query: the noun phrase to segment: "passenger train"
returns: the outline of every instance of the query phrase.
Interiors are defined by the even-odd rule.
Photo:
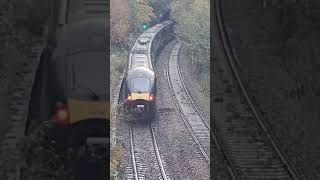
[[[103,170],[95,175],[106,176],[106,167],[109,156],[106,155],[109,139],[109,115],[110,109],[109,100],[109,77],[107,48],[109,44],[108,24],[106,19],[109,2],[104,0],[56,0],[51,1],[47,45],[41,56],[40,63],[35,78],[30,100],[28,117],[26,122],[25,135],[28,136],[44,126],[41,124],[49,124],[48,129],[41,129],[46,132],[44,146],[54,147],[58,154],[67,152],[71,149],[77,161],[83,155],[78,153],[81,148],[85,148],[91,151],[93,146],[95,150],[103,151],[101,154],[103,166],[98,167]],[[84,157],[87,157],[84,153],[90,154],[92,152],[82,150]],[[76,171],[80,172],[76,179],[82,179],[79,175],[87,172]],[[94,179],[94,175],[90,178]]]
[[[155,102],[157,97],[157,79],[156,75],[154,71],[154,65],[156,56],[164,45],[174,38],[173,31],[173,27],[174,23],[170,20],[166,20],[148,29],[142,34],[138,38],[135,43],[129,55],[127,66],[124,77],[122,82],[120,94],[120,98],[123,102],[126,112],[134,116],[139,118],[144,119],[152,118],[155,114],[156,110],[156,106]]]

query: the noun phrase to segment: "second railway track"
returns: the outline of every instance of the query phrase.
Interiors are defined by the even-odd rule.
[[[205,120],[198,110],[193,101],[185,85],[179,68],[178,57],[179,52],[182,44],[178,42],[176,43],[171,52],[170,57],[168,64],[167,75],[168,81],[171,91],[173,97],[176,105],[180,112],[181,117],[185,124],[192,137],[196,143],[204,159],[210,164],[210,126],[207,120]]]
[[[218,112],[213,119],[215,119],[214,123],[218,135],[222,143],[222,149],[225,153],[229,162],[233,169],[237,179],[292,179],[297,180],[299,177],[294,168],[288,160],[285,155],[278,146],[277,142],[270,132],[268,128],[248,96],[248,92],[243,85],[236,67],[236,56],[232,50],[225,27],[220,0],[215,0],[215,16],[217,24],[217,30],[221,40],[224,53],[228,62],[229,70],[232,74],[232,79],[231,77],[223,83],[228,83],[232,90],[228,94],[232,94],[233,89],[237,89],[235,85],[236,83],[245,100],[243,102],[240,97],[232,96],[224,96],[224,100],[220,102],[220,114]],[[219,107],[216,102],[214,108],[219,109]],[[233,84],[228,82],[235,82]]]
[[[34,75],[40,59],[41,53],[45,45],[44,38],[36,38],[32,44],[30,51],[25,59],[18,62],[17,67],[17,71],[15,75],[16,80],[15,86],[13,86],[10,92],[10,102],[9,106],[11,127],[8,130],[0,144],[1,170],[0,174],[5,178],[9,180],[13,179],[18,180],[22,179],[22,175],[21,172],[22,168],[25,168],[25,160],[24,153],[22,149],[25,138],[23,134],[25,126],[25,121],[28,111],[28,107],[27,105],[30,97],[31,91]]]

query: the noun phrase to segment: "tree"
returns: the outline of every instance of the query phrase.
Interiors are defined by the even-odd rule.
[[[146,24],[152,24],[152,22],[156,16],[155,15],[153,11],[153,9],[148,0],[136,0],[134,4],[134,19],[136,28],[140,30],[141,31],[143,31],[143,25]]]
[[[210,4],[209,0],[173,0],[171,4],[172,10],[171,14],[172,14],[173,19],[177,22],[176,27],[176,33],[183,42],[189,46],[189,51],[192,54],[194,63],[197,65],[199,72],[205,73],[209,71],[210,43],[210,25],[209,27],[210,19]]]
[[[128,0],[111,0],[111,5],[110,12],[111,18],[110,22],[111,34],[111,43],[116,43],[114,44],[122,45],[126,42],[129,28],[130,28],[130,17],[129,19],[130,12],[128,2]]]

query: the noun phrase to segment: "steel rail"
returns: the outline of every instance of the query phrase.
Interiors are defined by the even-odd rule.
[[[156,140],[154,132],[152,127],[150,123],[150,127],[152,139],[153,143],[154,149],[156,153],[158,164],[160,168],[161,172],[161,174],[164,180],[168,180],[165,170],[160,154],[158,146]]]
[[[180,59],[178,55],[178,60],[177,67],[179,76],[184,89],[192,105],[196,111],[203,123],[207,128],[207,129],[211,131],[210,125],[208,125],[208,120],[205,118],[203,116],[200,112],[196,105],[195,105],[194,101],[187,88],[185,84],[185,82],[182,74],[181,71],[179,64],[179,59]]]
[[[156,157],[157,163],[159,167],[163,180],[167,180],[169,179],[166,173],[162,159],[160,155],[160,153],[153,129],[153,128],[150,123],[150,131],[152,139],[152,142],[153,148],[156,154]],[[134,174],[134,178],[135,180],[139,180],[139,176],[136,159],[135,152],[134,144],[133,131],[132,125],[130,122],[129,127],[130,138],[131,154],[132,162]]]
[[[194,101],[187,88],[185,84],[185,81],[181,72],[180,65],[179,66],[179,61],[180,59],[178,55],[178,70],[179,76],[183,85],[184,89],[185,90],[188,97],[196,111],[199,116],[202,120],[205,125],[210,131],[210,137],[212,137],[214,142],[218,149],[223,155],[227,160],[228,161],[230,161],[226,158],[227,156],[224,152],[222,146],[222,144],[216,134],[216,130],[206,123],[208,123],[208,121],[203,116],[194,102]],[[229,162],[227,166],[228,170],[228,171],[231,176],[233,180],[239,179],[236,174],[235,170],[234,169]]]
[[[222,14],[221,1],[219,0],[215,0],[215,9],[218,31],[219,29],[219,35],[222,42],[222,47],[225,53],[232,71],[235,78],[250,108],[256,119],[257,119],[260,126],[266,134],[268,139],[271,143],[273,148],[274,149],[281,160],[285,165],[290,175],[294,180],[298,180],[299,178],[298,174],[288,159],[283,152],[282,152],[277,143],[271,132],[267,129],[266,124],[259,113],[249,97],[248,93],[243,84],[240,78],[240,76],[237,69],[235,65],[235,55],[233,51],[230,49],[232,49],[228,34],[227,34],[224,21]]]
[[[131,150],[131,154],[133,167],[135,180],[139,180],[137,168],[136,159],[134,149],[133,135],[132,126],[130,122],[129,127],[130,140]]]

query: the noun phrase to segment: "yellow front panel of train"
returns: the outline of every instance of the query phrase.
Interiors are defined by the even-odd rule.
[[[131,96],[132,96],[132,100],[139,100],[137,99],[144,100],[149,100],[149,93],[132,93]]]
[[[110,103],[108,102],[87,101],[72,99],[68,99],[68,107],[70,115],[70,123],[72,124],[78,122],[82,120],[95,118],[100,119],[104,119],[109,120],[110,118]]]

